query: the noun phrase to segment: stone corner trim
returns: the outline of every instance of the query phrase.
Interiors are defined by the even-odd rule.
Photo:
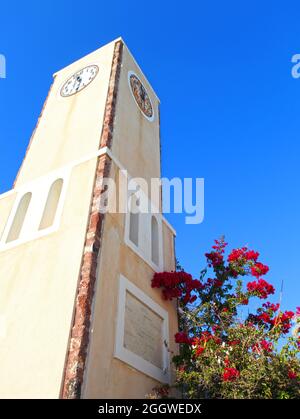
[[[111,164],[111,158],[106,154],[99,156],[97,164],[87,229],[78,285],[74,307],[74,313],[62,385],[61,398],[68,399],[79,399],[82,395],[82,387],[90,337],[91,315],[91,311],[96,280],[96,275],[98,258],[101,246],[101,238],[105,215],[98,212],[98,208],[97,204],[103,191],[103,178],[109,176]],[[111,147],[113,133],[118,87],[122,62],[123,42],[120,40],[115,43],[109,84],[100,143],[100,147]]]

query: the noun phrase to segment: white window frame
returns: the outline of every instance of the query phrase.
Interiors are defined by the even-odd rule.
[[[170,383],[170,364],[168,347],[169,341],[169,329],[168,312],[155,302],[147,295],[122,275],[120,275],[119,282],[119,294],[118,303],[117,322],[115,342],[115,349],[114,356],[137,370],[163,383]],[[124,347],[125,317],[126,295],[127,291],[148,307],[162,318],[162,337],[163,369],[161,369]]]
[[[52,172],[46,176],[41,177],[20,187],[16,188],[17,195],[0,240],[0,252],[4,251],[29,241],[34,240],[57,231],[59,228],[68,185],[71,171],[69,167],[58,171]],[[63,179],[63,185],[59,199],[53,224],[49,227],[41,230],[39,230],[40,223],[47,200],[50,189],[53,183],[59,179]],[[31,199],[18,239],[12,241],[6,242],[13,222],[21,200],[24,195],[29,192],[33,193]]]
[[[154,207],[152,203],[140,189],[139,194],[143,195],[142,199],[148,202],[148,206],[151,210],[148,213],[140,211],[139,214],[138,241],[138,246],[130,240],[130,210],[128,209],[125,215],[125,229],[124,240],[125,244],[129,247],[152,268],[152,269],[157,272],[164,270],[163,247],[163,218],[161,213]],[[152,231],[151,231],[152,215],[156,218],[158,226],[158,247],[159,245],[158,254],[159,261],[156,265],[152,260]]]

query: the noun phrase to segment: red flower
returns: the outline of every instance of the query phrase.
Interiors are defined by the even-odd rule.
[[[229,261],[227,262],[242,262],[242,259],[245,259],[245,253],[247,249],[248,248],[243,248],[239,249],[233,249],[229,255],[227,260]]]
[[[215,332],[219,330],[220,328],[220,326],[215,324],[215,325],[212,326],[213,333],[214,332]]]
[[[236,380],[239,376],[240,375],[238,370],[234,368],[228,367],[226,367],[223,373],[223,381],[232,381]]]
[[[265,312],[260,313],[262,314],[257,315],[257,319],[265,323],[270,324],[272,323],[271,318],[269,314]]]
[[[180,289],[174,288],[166,288],[162,290],[163,298],[166,300],[172,300],[174,298],[178,298],[182,296],[182,291]]]
[[[197,346],[201,346],[211,340],[213,340],[217,343],[219,343],[220,339],[209,332],[208,331],[204,331],[201,335],[200,337],[195,337],[192,342],[193,345]]]
[[[204,352],[205,348],[200,346],[199,345],[196,349],[195,354],[197,356],[199,356]]]
[[[185,344],[191,345],[193,341],[193,339],[189,338],[185,332],[179,332],[175,334],[175,341],[176,343]]]
[[[281,313],[274,319],[272,323],[276,326],[279,326],[284,334],[287,334],[292,326],[291,321],[294,316],[294,312],[290,311],[286,311],[282,313]]]
[[[244,305],[248,305],[249,301],[248,298],[244,298],[241,300],[241,304]]]
[[[259,256],[259,253],[252,250],[250,250],[245,254],[247,261],[252,260],[256,262]]]
[[[208,259],[209,265],[210,266],[216,267],[222,265],[223,261],[223,257],[221,253],[216,252],[205,253],[206,258]]]
[[[254,352],[258,352],[259,353],[261,351],[272,352],[273,347],[272,343],[265,340],[263,340],[253,345],[252,348]]]
[[[190,304],[194,302],[194,300],[195,302],[197,298],[196,295],[194,295],[190,297],[189,302]]]
[[[158,273],[155,273],[153,277],[151,285],[153,288],[158,287],[156,288],[165,287],[174,287],[174,286],[179,284],[181,279],[179,275],[178,276],[179,272],[162,272]]]
[[[198,290],[204,287],[199,280],[194,280],[191,275],[183,271],[178,271],[176,272],[167,272],[155,273],[152,279],[151,287],[156,288],[163,288],[162,294],[165,300],[171,300],[174,298],[180,298],[182,297],[185,304],[194,302],[196,300],[196,296],[191,294],[193,290]]]
[[[223,281],[218,279],[215,279],[213,284],[214,284],[215,287],[221,287],[223,285]]]
[[[258,279],[258,281],[249,282],[247,285],[247,290],[250,292],[254,293],[260,298],[267,298],[269,294],[274,294],[275,290],[273,286],[263,279]]]
[[[279,304],[277,304],[279,303],[275,304],[269,302],[267,302],[263,304],[263,308],[264,307],[268,310],[274,313],[275,312],[277,312],[279,308]]]
[[[235,346],[240,344],[240,340],[234,340],[232,341],[228,341],[228,345],[231,346]]]
[[[215,240],[215,245],[211,247],[219,253],[224,253],[226,247],[228,243],[225,242],[224,239],[221,238],[220,240]]]
[[[289,370],[288,373],[288,377],[291,379],[296,379],[297,377],[297,373],[293,372],[295,371]]]
[[[262,340],[260,343],[261,346],[263,350],[265,350],[267,352],[272,352],[273,348],[273,347],[272,343],[265,340]]]
[[[269,271],[269,267],[259,262],[256,262],[251,268],[251,274],[256,277],[258,278],[263,275],[264,275]]]
[[[230,267],[229,271],[231,276],[234,278],[237,278],[239,274],[238,273],[236,270],[232,269],[232,267]]]
[[[285,311],[282,315],[282,319],[287,320],[291,320],[294,316],[294,312],[290,311]]]
[[[203,288],[203,286],[200,281],[195,279],[194,281],[193,279],[190,283],[191,287],[194,289],[199,289]]]
[[[256,262],[259,256],[259,253],[252,250],[248,250],[247,246],[242,248],[232,250],[228,257],[228,262],[235,263],[243,264],[250,261]]]
[[[214,340],[216,344],[220,345],[222,342],[221,338],[214,336]]]

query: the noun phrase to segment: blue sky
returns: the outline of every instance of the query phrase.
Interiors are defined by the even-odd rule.
[[[175,214],[167,216],[177,230],[177,255],[185,269],[196,275],[205,263],[204,254],[214,239],[224,234],[232,247],[247,245],[261,252],[261,259],[272,268],[267,277],[278,289],[284,280],[284,307],[295,308],[300,302],[299,215],[300,211],[299,174],[300,80],[291,77],[291,57],[300,51],[300,2],[248,1],[185,1],[112,1],[92,0],[88,2],[63,0],[18,2],[13,1],[1,3],[0,28],[0,52],[7,57],[7,79],[0,79],[0,138],[1,142],[0,165],[0,193],[10,189],[51,83],[51,75],[56,71],[117,37],[122,36],[142,68],[161,100],[161,122],[163,175],[167,177],[205,177],[205,219],[201,225],[184,225],[184,215]]]

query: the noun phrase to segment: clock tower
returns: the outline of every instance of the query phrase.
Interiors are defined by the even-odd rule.
[[[150,288],[154,272],[175,270],[174,231],[161,213],[161,193],[154,198],[150,192],[150,184],[161,177],[160,159],[159,100],[121,38],[117,39],[56,73],[12,190],[0,195],[0,262],[1,282],[0,305],[0,398],[143,398],[159,383],[171,383],[173,378],[169,355],[177,350],[173,337],[177,330],[177,310],[175,302],[163,301],[160,290]],[[146,202],[148,210],[142,210],[141,201]]]

